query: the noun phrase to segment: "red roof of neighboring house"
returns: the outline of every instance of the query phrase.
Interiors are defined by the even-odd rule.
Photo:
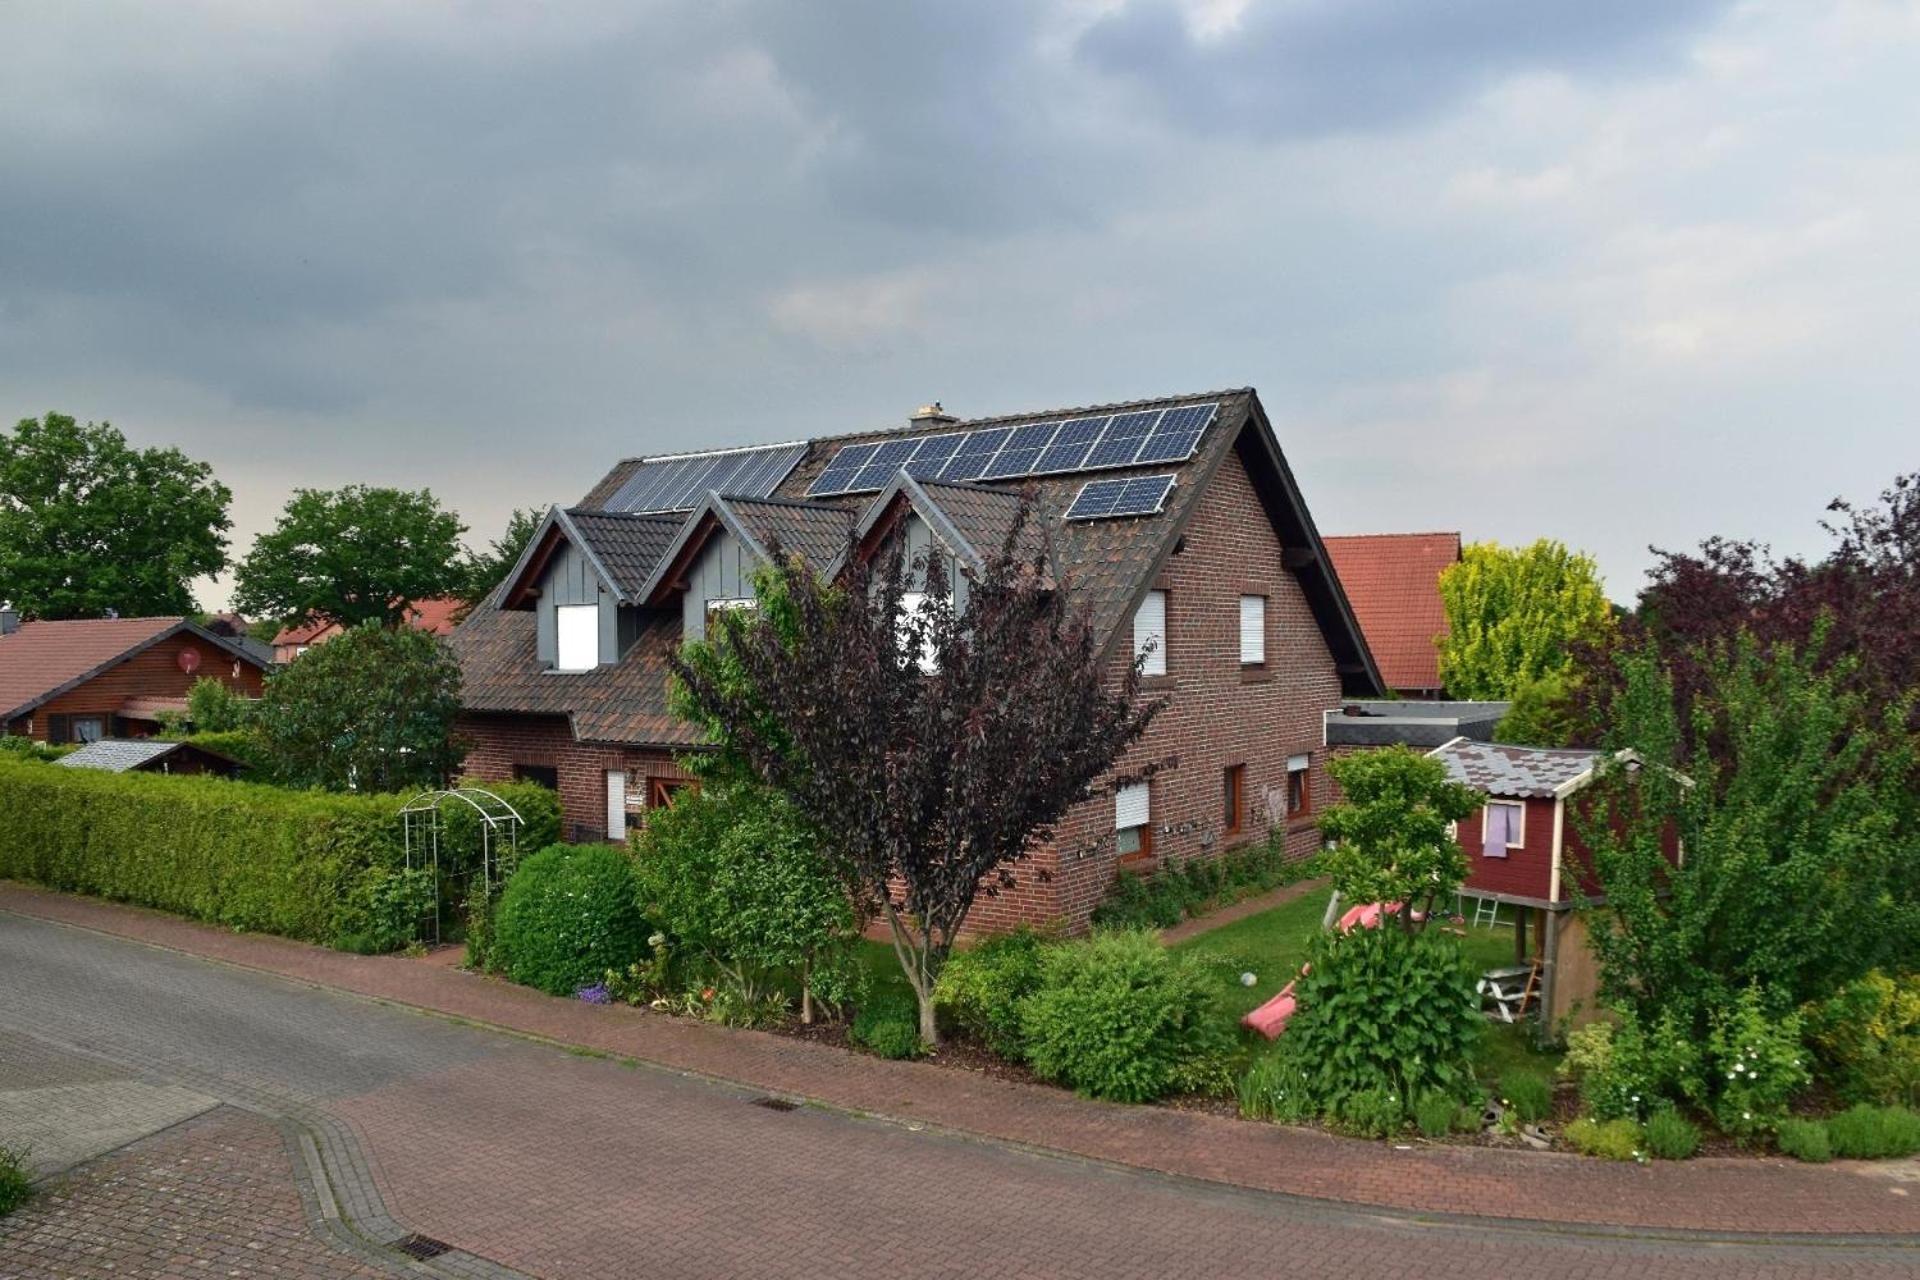
[[[465,604],[461,599],[448,597],[424,599],[413,603],[409,608],[407,620],[412,627],[443,637],[450,634],[455,627],[454,614]],[[283,628],[273,639],[275,646],[304,645],[329,637],[340,629],[336,623],[324,621],[309,621],[297,626]]]
[[[1386,684],[1396,690],[1440,690],[1437,639],[1448,629],[1437,582],[1441,572],[1461,558],[1461,535],[1456,532],[1327,536],[1323,540]]]
[[[0,638],[0,723],[13,718],[115,663],[183,628],[259,666],[259,661],[230,641],[214,636],[181,617],[142,618],[28,621],[13,633]]]

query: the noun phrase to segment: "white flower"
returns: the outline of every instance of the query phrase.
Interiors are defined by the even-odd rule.
[[[1750,1122],[1753,1118],[1751,1112],[1743,1112],[1743,1120]]]

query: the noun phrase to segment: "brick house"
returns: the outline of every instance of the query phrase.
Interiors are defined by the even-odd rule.
[[[186,711],[186,695],[198,678],[212,677],[247,697],[259,697],[268,665],[256,653],[183,617],[28,621],[0,637],[0,732],[55,744],[150,736],[158,731],[161,713]]]
[[[1403,699],[1438,699],[1444,694],[1439,668],[1438,641],[1449,629],[1437,582],[1442,572],[1462,558],[1461,535],[1457,532],[1328,536],[1323,541],[1388,688]]]
[[[1199,859],[1280,831],[1290,853],[1303,857],[1320,843],[1313,814],[1328,795],[1322,717],[1345,698],[1378,695],[1381,679],[1257,395],[1249,390],[962,421],[931,405],[901,429],[618,463],[575,507],[549,511],[509,578],[450,638],[464,668],[469,773],[482,778],[533,778],[557,787],[572,838],[619,838],[687,782],[674,754],[698,748],[695,731],[667,709],[667,658],[685,638],[701,636],[714,610],[753,606],[751,575],[775,544],[830,575],[846,555],[900,537],[911,552],[946,556],[961,606],[967,576],[1000,547],[1025,491],[1048,541],[1055,576],[1090,613],[1114,680],[1145,650],[1149,688],[1170,704],[1119,769],[1176,756],[1178,763],[1145,783],[1077,806],[1018,874],[1018,888],[978,902],[970,928],[996,929],[1027,920],[1081,929],[1120,869]]]
[[[337,622],[309,620],[297,625],[282,628],[273,638],[272,650],[274,662],[285,665],[313,646],[324,643],[341,633],[342,627]],[[455,618],[465,602],[449,597],[418,600],[408,607],[405,622],[412,627],[443,638],[450,635],[455,625]]]

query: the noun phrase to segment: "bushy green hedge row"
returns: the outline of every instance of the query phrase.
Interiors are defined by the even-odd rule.
[[[394,917],[394,875],[404,864],[399,796],[304,792],[201,776],[105,773],[0,757],[0,875],[175,912],[219,924],[362,950],[389,949],[408,941]],[[549,791],[527,784],[496,788],[528,818],[520,847],[532,849],[558,829],[557,803]],[[442,865],[461,840],[451,806]]]
[[[1182,866],[1167,866],[1151,874],[1120,873],[1106,899],[1093,911],[1093,924],[1109,928],[1166,928],[1245,898],[1322,874],[1321,855],[1298,858],[1287,857],[1282,836],[1277,834],[1266,842],[1226,852],[1214,858],[1195,859]]]

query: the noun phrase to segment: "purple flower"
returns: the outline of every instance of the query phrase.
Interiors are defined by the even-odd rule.
[[[612,1000],[609,990],[603,983],[599,983],[581,988],[577,991],[578,998],[586,1003],[600,1005],[610,1004]]]

